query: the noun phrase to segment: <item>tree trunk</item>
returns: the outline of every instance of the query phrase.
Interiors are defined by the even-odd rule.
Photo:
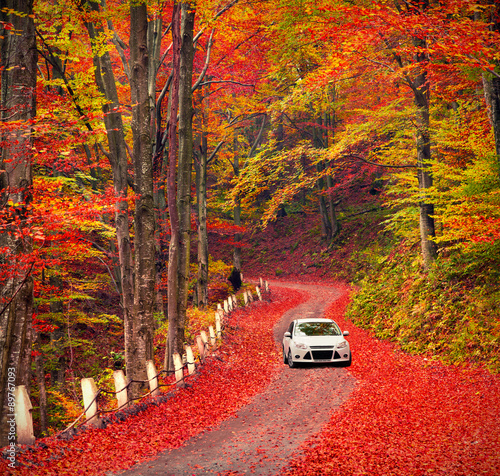
[[[489,78],[490,75],[483,73],[483,84],[485,99],[488,107],[490,120],[494,134],[495,148],[497,159],[499,166],[498,170],[500,175],[500,78],[494,76]]]
[[[241,283],[241,279],[240,277],[242,269],[242,251],[241,246],[235,245],[233,252],[233,267],[232,276],[235,272],[238,276],[236,283]],[[253,157],[261,143],[268,116],[263,115],[259,130],[250,150],[248,154],[248,158]],[[235,202],[235,206],[233,210],[234,222],[235,226],[241,226],[241,204],[240,197],[236,197]],[[239,176],[240,172],[240,166],[238,150],[238,142],[235,135],[234,142],[234,149],[235,153],[234,157],[233,168],[235,176]],[[241,241],[242,237],[241,233],[235,233],[235,241],[237,242]]]
[[[233,252],[233,266],[236,271],[241,274],[242,268],[242,251],[241,246],[235,245]],[[234,224],[237,226],[241,226],[241,211],[240,198],[238,197],[233,211],[234,217]],[[237,242],[241,241],[242,237],[241,233],[235,233],[235,241]]]
[[[241,248],[240,246],[235,245],[233,252],[233,267],[236,272],[241,274],[242,269]],[[234,225],[241,226],[241,212],[240,197],[238,196],[235,200],[235,205],[233,211],[234,221]],[[239,159],[237,142],[235,137],[235,154],[233,164],[233,168],[235,176],[239,176],[240,172],[240,166]],[[235,241],[240,241],[242,237],[240,233],[235,233]]]
[[[495,148],[498,165],[498,173],[500,176],[500,78],[490,74],[483,73],[483,84],[485,97],[489,112],[490,121],[494,132]],[[496,32],[500,32],[500,6],[498,2],[494,0],[490,0],[490,5],[492,6],[491,15],[489,19],[490,29]],[[498,61],[495,61],[496,67],[495,69],[498,74],[500,69]]]
[[[192,120],[193,116],[192,91],[193,62],[194,58],[193,33],[195,13],[193,7],[190,3],[184,2],[181,6],[181,45],[179,91],[179,144],[177,201],[179,214],[179,251],[178,274],[178,293],[177,352],[183,351],[185,336],[186,318],[190,265],[191,229],[191,182],[193,147],[193,137]]]
[[[178,340],[178,281],[179,241],[180,228],[177,201],[177,154],[178,150],[177,129],[177,118],[179,102],[180,61],[181,47],[181,35],[180,4],[174,2],[171,26],[173,43],[172,48],[172,67],[173,75],[169,99],[170,109],[168,138],[169,146],[169,158],[167,180],[167,197],[171,233],[169,248],[168,273],[168,287],[167,291],[168,301],[168,333],[167,337],[164,368],[173,370],[172,354],[179,351]]]
[[[30,386],[30,372],[32,339],[33,281],[31,276],[33,248],[29,221],[30,217],[29,206],[32,199],[32,130],[29,121],[35,116],[37,63],[37,57],[32,0],[8,0],[2,3],[5,8],[0,12],[0,21],[14,25],[12,30],[3,29],[1,43],[1,100],[2,122],[19,121],[15,129],[2,137],[3,144],[0,162],[0,205],[3,209],[4,222],[0,236],[0,247],[8,248],[0,262],[1,269],[0,278],[1,287],[0,300],[0,447],[15,443],[7,422],[12,416],[12,408],[8,406],[8,399],[13,396],[13,386],[20,385]]]
[[[152,162],[150,100],[148,92],[148,20],[146,3],[130,2],[130,27],[131,31],[130,47],[132,119],[134,179],[136,197],[134,222],[135,228],[135,262],[133,342],[129,341],[126,350],[127,379],[146,379],[146,360],[153,360],[153,346],[155,291],[155,229],[153,187],[153,167]]]
[[[125,341],[125,348],[131,349],[133,345],[134,309],[134,274],[132,250],[129,225],[129,213],[127,197],[128,193],[127,166],[127,156],[124,130],[115,78],[109,54],[106,50],[101,56],[94,55],[95,78],[99,89],[107,101],[103,107],[104,121],[107,133],[108,146],[109,150],[107,156],[112,169],[114,190],[116,199],[115,204],[115,226],[118,246],[121,287],[121,304],[123,312]],[[100,35],[104,33],[103,29],[87,22],[86,26],[91,40],[95,40]],[[99,6],[96,2],[88,2],[91,8],[98,12]]]
[[[162,17],[158,15],[149,21],[148,28],[149,67],[148,82],[148,88],[151,105],[151,131],[153,155],[154,201],[155,206],[157,235],[156,246],[156,312],[165,315],[164,297],[166,298],[166,287],[164,281],[164,274],[168,260],[168,245],[166,225],[168,219],[165,192],[164,148],[162,142],[161,106],[162,100],[156,101],[157,74],[160,63],[160,55],[162,35]]]
[[[332,239],[335,238],[340,231],[340,225],[336,213],[336,207],[339,203],[339,200],[335,201],[331,193],[328,193],[328,201],[329,217],[331,225],[331,229]],[[331,115],[327,113],[324,114],[325,136],[325,147],[329,148],[329,145],[334,143],[335,113],[334,109]],[[327,189],[332,189],[334,185],[333,179],[331,175],[326,176],[326,185]],[[336,99],[336,91],[334,86],[332,84],[330,91],[332,105]],[[331,131],[331,139],[328,135],[328,131]]]
[[[414,45],[420,48],[422,52],[416,54],[416,62],[420,65],[420,69],[419,73],[413,82],[414,101],[417,108],[416,119],[417,126],[416,133],[416,138],[418,178],[418,184],[421,191],[421,198],[419,204],[419,223],[421,239],[421,248],[424,264],[426,268],[434,261],[437,255],[437,246],[433,238],[435,238],[434,205],[427,200],[425,191],[433,186],[433,181],[430,162],[431,154],[429,102],[430,94],[430,88],[427,75],[425,68],[428,61],[427,53],[424,52],[427,46],[425,39],[418,38],[414,38]],[[428,0],[418,3],[418,8],[424,8],[428,7]]]
[[[207,155],[208,151],[207,136],[203,130],[201,137],[201,153],[199,159],[199,163],[196,168],[197,172],[197,201],[198,223],[198,265],[197,288],[197,305],[200,307],[206,307],[208,304],[208,267],[209,261],[208,244],[207,221],[207,163],[208,159]]]
[[[319,207],[321,219],[322,227],[322,234],[325,239],[329,241],[332,239],[332,225],[330,221],[330,214],[327,206],[327,202],[324,194],[325,186],[325,180],[321,178],[317,180],[317,187],[320,194],[319,197]],[[324,162],[317,163],[316,170],[321,173],[325,168]]]
[[[322,227],[322,233],[327,241],[331,241],[334,236],[339,232],[339,225],[337,220],[333,201],[330,195],[325,195],[325,191],[332,185],[332,178],[328,175],[325,180],[324,178],[317,179],[317,186],[320,194],[319,199],[319,205]],[[318,127],[313,128],[313,143],[316,148],[326,148],[328,145],[328,137],[327,132],[322,128],[326,126],[326,119],[320,118],[317,119]],[[323,172],[326,168],[324,161],[317,164],[316,168],[318,172]]]
[[[334,201],[332,196],[329,193],[328,197],[329,217],[331,225],[331,235],[332,239],[335,238],[340,231],[340,224],[337,217],[336,212],[336,207],[339,203],[339,201]],[[333,178],[329,175],[326,179],[327,188],[330,189],[333,187]]]
[[[160,54],[162,34],[162,19],[159,15],[148,22],[148,39],[149,61],[148,84],[148,90],[151,103],[151,134],[153,141],[153,146],[157,140],[156,133],[157,128],[156,121],[156,77],[159,65],[160,65]]]

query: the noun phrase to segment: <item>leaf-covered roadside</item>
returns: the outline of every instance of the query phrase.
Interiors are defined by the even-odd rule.
[[[230,318],[223,345],[203,366],[195,380],[186,388],[177,390],[172,398],[157,405],[151,405],[137,415],[120,422],[116,422],[103,429],[89,429],[68,442],[51,437],[39,441],[34,451],[27,450],[17,456],[17,460],[21,465],[13,470],[9,469],[6,460],[0,459],[0,473],[20,475],[96,475],[127,468],[140,461],[151,459],[161,450],[180,446],[185,440],[219,423],[233,414],[266,385],[280,364],[280,360],[272,332],[273,324],[287,311],[305,300],[305,294],[289,290],[273,292],[271,303],[256,303],[249,308],[238,309]]]
[[[359,385],[345,405],[333,415],[329,423],[319,435],[304,444],[304,456],[296,459],[290,464],[287,475],[345,474],[350,475],[459,475],[468,476],[500,474],[500,379],[486,370],[467,366],[448,366],[440,362],[403,353],[393,344],[375,339],[369,332],[356,328],[343,317],[349,299],[347,291],[329,310],[327,316],[335,319],[343,329],[350,329],[350,343],[353,350],[353,363],[350,370],[359,380]]]
[[[372,331],[378,338],[394,340],[405,352],[421,354],[431,353],[450,363],[470,362],[487,368],[493,373],[500,373],[500,323],[499,319],[500,299],[500,242],[490,246],[476,245],[450,255],[440,256],[436,263],[426,273],[422,273],[420,261],[408,243],[402,242],[385,255],[377,255],[378,261],[363,279],[355,283],[360,287],[348,308],[347,315],[356,325]],[[386,306],[379,303],[391,303]]]

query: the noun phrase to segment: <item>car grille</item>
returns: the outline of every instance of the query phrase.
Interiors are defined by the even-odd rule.
[[[312,351],[313,359],[316,360],[331,360],[333,355],[333,350],[314,350]]]
[[[311,349],[315,349],[328,350],[332,350],[335,348],[332,346],[310,346]]]

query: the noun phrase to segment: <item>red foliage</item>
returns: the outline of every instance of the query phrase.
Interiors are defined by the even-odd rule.
[[[223,346],[201,368],[198,376],[187,388],[175,390],[173,398],[148,408],[123,422],[116,422],[103,429],[90,429],[79,434],[70,441],[61,440],[54,437],[39,440],[33,452],[27,451],[17,455],[17,461],[24,466],[9,470],[6,460],[0,460],[0,474],[34,475],[95,475],[127,468],[139,461],[151,459],[161,450],[180,446],[184,441],[229,417],[266,386],[272,375],[282,364],[272,331],[273,325],[287,310],[296,306],[304,300],[304,294],[288,291],[273,295],[273,303],[267,304],[258,302],[249,308],[240,309],[233,313],[229,321]]]
[[[351,475],[455,475],[500,474],[500,380],[486,371],[467,367],[450,366],[418,356],[405,355],[394,345],[374,339],[369,332],[356,328],[342,317],[348,302],[348,294],[345,288],[346,294],[326,313],[339,323],[341,328],[351,330],[349,339],[353,353],[353,363],[350,370],[359,380],[359,384],[349,400],[334,416],[322,432],[304,445],[304,455],[291,463],[288,475],[346,474]]]

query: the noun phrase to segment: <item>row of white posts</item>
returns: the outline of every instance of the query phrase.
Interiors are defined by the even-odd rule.
[[[17,439],[17,444],[33,445],[35,441],[31,411],[32,407],[26,387],[22,385],[15,388],[15,416]],[[208,327],[208,334],[202,330],[196,338],[196,343],[201,361],[205,360],[209,347],[214,348],[222,334],[222,319],[237,307],[237,300],[235,295],[231,295],[223,304],[218,303],[215,315],[215,331],[212,325]],[[97,398],[100,392],[97,387],[93,378],[82,378],[81,383],[85,411],[68,429],[74,426],[85,413],[86,423],[99,426]],[[184,368],[183,359],[185,360],[189,376],[195,372],[195,362],[192,347],[187,345],[183,358],[177,353],[173,354],[175,382],[178,386],[184,379]],[[128,383],[123,370],[116,370],[113,375],[115,386],[115,393],[117,400],[117,410],[122,409],[130,405],[127,389]],[[156,396],[160,393],[158,378],[158,373],[152,360],[146,362],[146,372],[150,390],[149,395]],[[259,284],[256,288],[257,297],[259,301],[263,300],[262,291],[269,292],[268,282],[260,278]],[[250,290],[243,292],[244,306],[249,305],[255,300]]]

